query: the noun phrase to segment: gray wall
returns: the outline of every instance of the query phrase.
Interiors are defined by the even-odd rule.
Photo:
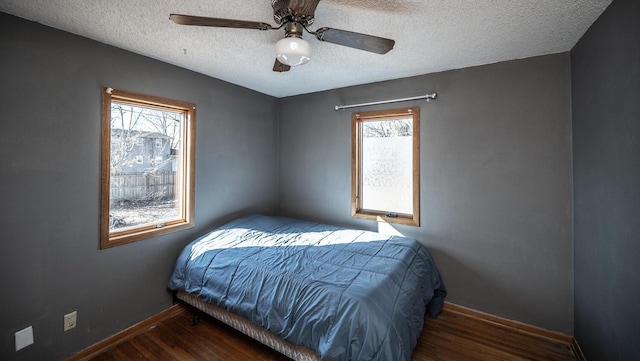
[[[573,332],[571,131],[570,104],[570,59],[568,53],[559,54],[396,80],[280,99],[281,125],[279,182],[280,196],[280,213],[337,224],[375,230],[378,223],[353,219],[350,215],[350,111],[333,111],[335,105],[408,97],[436,91],[439,99],[428,103],[421,101],[370,107],[365,110],[415,106],[421,106],[421,227],[396,226],[402,234],[416,238],[430,249],[442,273],[449,292],[448,301],[501,316],[569,334]]]
[[[640,1],[615,0],[571,51],[574,154],[575,239],[575,336],[588,360],[638,360],[640,333],[640,51]]]
[[[3,277],[0,304],[0,360],[60,360],[167,308],[173,303],[165,287],[174,262],[181,248],[194,236],[237,215],[253,212],[274,213],[277,209],[277,175],[273,165],[277,163],[277,99],[89,40],[0,13],[0,271]],[[197,103],[196,217],[194,229],[99,251],[100,131],[102,85]],[[30,325],[34,328],[35,344],[15,353],[13,333]],[[77,329],[63,333],[63,314],[78,310]]]

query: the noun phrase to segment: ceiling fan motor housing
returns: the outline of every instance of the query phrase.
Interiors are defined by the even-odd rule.
[[[290,0],[272,0],[273,16],[274,21],[279,25],[284,23],[295,22],[302,24],[304,26],[308,26],[314,23],[314,15],[309,15],[299,14],[290,8]]]

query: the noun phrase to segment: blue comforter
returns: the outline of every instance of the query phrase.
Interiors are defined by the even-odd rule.
[[[193,241],[180,254],[168,286],[172,290],[182,290],[196,295],[208,302],[243,316],[255,324],[265,328],[294,344],[303,345],[317,352],[323,360],[409,360],[422,329],[425,311],[435,317],[441,310],[446,291],[438,271],[426,249],[418,242],[412,239],[338,227],[288,218],[252,215],[231,222]]]

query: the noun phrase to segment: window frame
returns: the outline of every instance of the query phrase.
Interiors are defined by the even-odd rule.
[[[104,87],[103,94],[101,136],[101,190],[100,213],[100,249],[104,249],[134,242],[194,227],[195,195],[195,166],[196,104],[158,97]],[[180,187],[175,190],[181,192],[182,202],[181,217],[174,220],[153,225],[148,224],[130,228],[122,231],[109,232],[110,194],[111,121],[111,109],[112,101],[116,101],[149,108],[157,108],[172,111],[184,112],[185,116],[183,130],[184,137],[181,141],[183,150],[181,157],[183,171],[180,175]]]
[[[374,220],[380,222],[400,224],[419,227],[420,223],[420,123],[420,107],[412,107],[410,108],[404,108],[363,112],[352,112],[352,190],[351,208],[352,217],[361,219]],[[368,121],[379,121],[400,117],[412,117],[413,132],[412,163],[413,201],[412,214],[395,213],[386,211],[366,209],[362,208],[362,200],[360,196],[362,185],[362,176],[361,172],[362,162],[362,123]]]

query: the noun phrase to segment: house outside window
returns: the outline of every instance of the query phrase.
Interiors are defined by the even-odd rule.
[[[103,102],[101,196],[101,248],[106,248],[193,227],[195,146],[195,104],[105,88]]]

